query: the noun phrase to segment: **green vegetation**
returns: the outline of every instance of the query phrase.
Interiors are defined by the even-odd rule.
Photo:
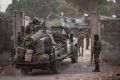
[[[21,10],[25,11],[26,15],[32,17],[36,16],[37,17],[45,17],[50,11],[54,11],[52,12],[57,13],[57,11],[56,7],[58,3],[57,0],[12,0],[12,4],[10,4],[6,10],[6,14],[9,14],[9,16],[13,16],[12,15],[13,10]]]
[[[22,10],[26,12],[24,13],[28,16],[33,17],[35,17],[33,16],[43,18],[47,16],[48,13],[52,11],[52,12],[56,14],[61,14],[59,13],[64,12],[64,15],[70,17],[79,16],[84,13],[87,12],[87,13],[91,13],[92,11],[99,10],[102,15],[109,15],[116,14],[118,15],[120,11],[120,6],[119,8],[120,2],[120,0],[116,0],[116,3],[111,2],[107,2],[107,0],[12,0],[12,3],[7,7],[5,15],[4,13],[0,13],[0,17],[4,17],[9,18],[7,17],[12,17],[13,11],[14,10]]]
[[[107,0],[66,0],[67,2],[73,4],[74,6],[79,8],[79,12],[84,13],[85,12],[89,12],[87,13],[97,10],[99,10],[102,15],[108,15],[108,16],[113,14],[117,14],[118,15],[120,11],[120,6],[119,8],[120,2],[120,0],[116,0],[116,3],[111,2],[113,1],[107,2]]]
[[[57,18],[53,20],[48,22],[50,23],[49,24],[51,25],[58,26],[62,24],[62,21],[59,19]]]

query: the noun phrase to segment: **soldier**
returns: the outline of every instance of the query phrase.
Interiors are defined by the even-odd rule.
[[[95,72],[100,72],[99,63],[99,57],[101,50],[101,43],[99,39],[99,36],[98,35],[94,35],[94,41],[93,52],[95,65],[95,70],[92,71]]]
[[[22,35],[19,31],[17,37],[18,46],[19,45],[23,42]]]
[[[90,39],[90,32],[91,31],[87,30],[86,37],[86,49],[89,49]]]
[[[26,27],[25,31],[27,35],[28,34],[31,34],[33,31],[33,24],[30,22]]]
[[[83,57],[84,49],[84,33],[82,32],[80,32],[80,36],[78,38],[78,45],[79,57],[81,54],[81,57]]]
[[[34,33],[38,31],[39,29],[36,28],[35,25],[38,25],[42,22],[38,20],[40,19],[35,18],[30,22],[29,23],[26,27],[25,32],[27,34],[29,34]]]

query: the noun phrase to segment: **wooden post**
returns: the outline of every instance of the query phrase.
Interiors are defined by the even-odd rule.
[[[24,12],[22,11],[14,11],[13,14],[13,29],[14,43],[14,48],[18,47],[17,46],[17,36],[18,32],[21,32],[21,26],[25,26],[25,19]]]
[[[16,36],[16,11],[13,11],[13,37],[14,43],[14,47],[15,49],[17,45],[16,44],[17,37]]]

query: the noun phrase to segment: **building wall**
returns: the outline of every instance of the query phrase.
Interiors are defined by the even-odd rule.
[[[4,20],[0,20],[0,52],[4,51],[5,50],[11,49],[13,46],[12,40],[11,39],[13,26],[12,28],[12,21]]]
[[[103,43],[101,55],[102,55],[102,59],[107,62],[114,64],[120,64],[120,20],[102,20],[101,23],[101,33],[102,43]]]

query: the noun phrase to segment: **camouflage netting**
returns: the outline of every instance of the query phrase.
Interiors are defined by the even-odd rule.
[[[110,63],[120,65],[120,20],[102,20],[101,23],[101,34],[102,42],[106,42],[105,43],[102,48],[102,54],[101,52],[102,58],[103,60]]]

